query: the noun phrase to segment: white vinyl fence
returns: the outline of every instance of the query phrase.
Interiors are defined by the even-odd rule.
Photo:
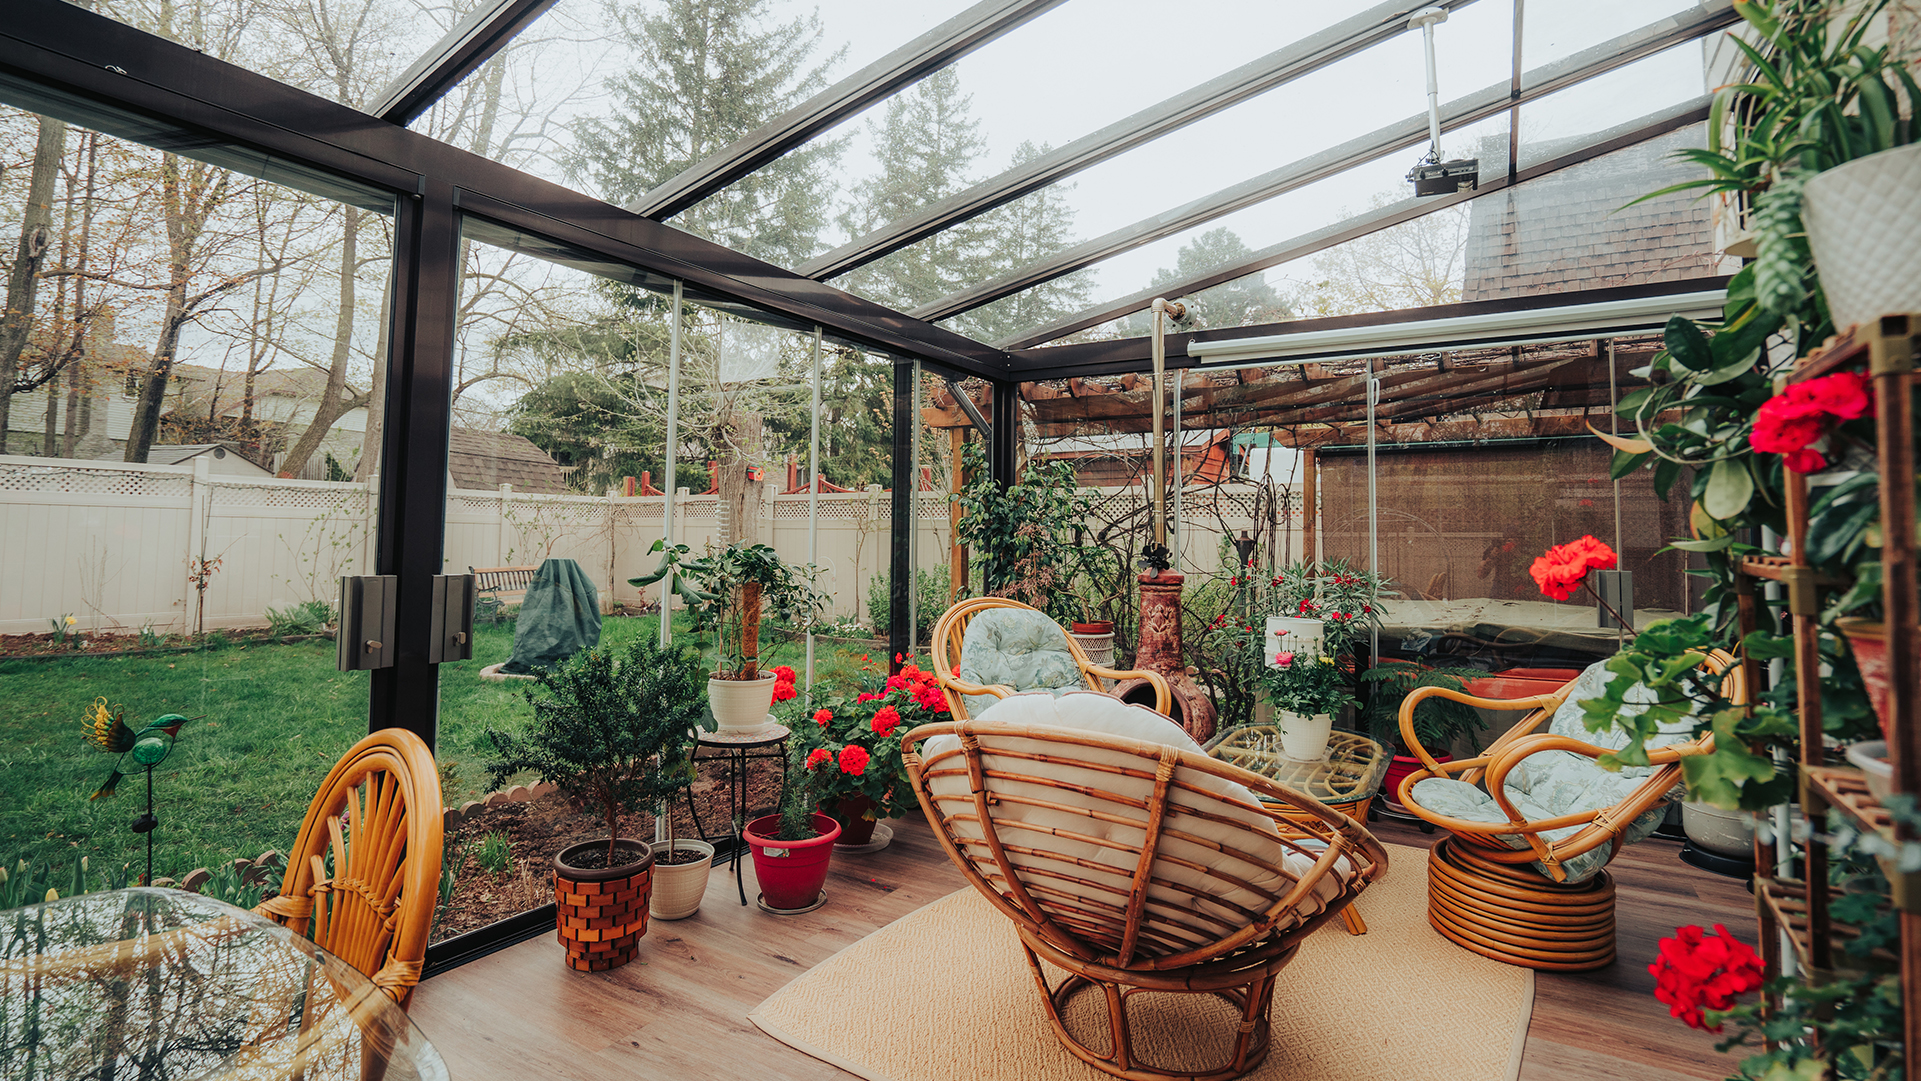
[[[227,476],[210,473],[203,458],[190,468],[0,455],[0,633],[40,633],[70,614],[81,632],[191,631],[200,599],[188,578],[194,559],[219,560],[204,593],[205,628],[264,626],[266,611],[310,600],[334,600],[339,575],[370,573],[376,505],[367,485]],[[644,599],[626,580],[653,569],[665,498],[526,494],[504,487],[498,491],[452,490],[448,496],[445,565],[449,574],[475,567],[536,564],[547,558],[573,558],[603,588],[603,604]],[[818,496],[817,560],[837,618],[864,617],[870,579],[886,572],[890,552],[891,494],[875,489]],[[1222,520],[1234,531],[1254,528],[1255,489],[1238,486],[1186,495],[1188,570],[1214,571]],[[808,552],[808,497],[804,493],[763,499],[759,534],[789,561],[805,562]],[[945,569],[950,539],[948,499],[943,492],[918,494],[915,562],[922,568]],[[715,537],[715,498],[682,491],[676,502],[675,539],[698,548]],[[1137,489],[1103,490],[1102,516],[1140,506]],[[1298,520],[1283,523],[1298,554]]]

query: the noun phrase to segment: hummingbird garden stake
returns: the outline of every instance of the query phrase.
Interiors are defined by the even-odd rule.
[[[147,854],[145,884],[152,884],[153,832],[158,823],[153,807],[153,771],[172,751],[179,729],[190,719],[178,714],[165,714],[135,732],[125,721],[125,708],[120,706],[109,707],[106,697],[98,697],[88,711],[83,726],[85,738],[99,749],[120,755],[106,781],[89,799],[113,796],[122,776],[138,773],[146,774],[146,809],[130,824],[133,832],[147,835]]]

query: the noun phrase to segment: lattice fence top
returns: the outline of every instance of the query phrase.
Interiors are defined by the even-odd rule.
[[[363,485],[304,485],[284,480],[270,483],[215,480],[211,485],[213,502],[219,507],[266,507],[322,511],[342,515],[363,516],[369,511],[370,495]]]
[[[123,468],[111,466],[83,466],[68,464],[55,458],[31,463],[9,462],[0,465],[0,491],[35,492],[55,492],[82,495],[101,495],[184,498],[192,493],[192,472],[147,468]]]

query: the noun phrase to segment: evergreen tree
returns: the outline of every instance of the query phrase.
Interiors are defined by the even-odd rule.
[[[883,172],[867,185],[838,220],[849,236],[858,236],[926,207],[973,184],[973,164],[987,151],[978,120],[969,118],[972,97],[961,92],[958,72],[950,65],[889,100],[883,121],[866,125]],[[904,311],[979,281],[991,266],[992,225],[980,217],[956,225],[849,273],[834,282],[840,287]]]
[[[611,116],[586,119],[575,127],[575,146],[563,162],[570,180],[614,203],[627,203],[773,119],[827,85],[827,72],[845,50],[837,51],[810,65],[823,37],[817,14],[775,24],[767,17],[772,0],[669,0],[665,3],[611,0],[610,10],[617,40],[632,51],[634,66],[604,83],[616,106]],[[813,255],[834,188],[829,175],[846,142],[816,138],[674,217],[672,224],[729,247],[787,267]]]
[[[1295,317],[1290,305],[1258,272],[1182,297],[1167,297],[1183,301],[1188,313],[1172,329],[1184,331],[1274,322]],[[1253,253],[1236,233],[1224,226],[1202,234],[1179,249],[1175,267],[1156,270],[1149,288],[1159,288],[1206,273],[1214,268],[1243,261]],[[1150,333],[1151,315],[1145,311],[1128,317],[1123,323],[1124,333],[1132,337]]]
[[[1071,183],[1055,183],[1002,206],[979,219],[989,232],[990,276],[996,277],[1057,254],[1077,242],[1072,226],[1075,213],[1066,196],[1077,187]],[[1053,279],[955,317],[948,326],[989,344],[1072,314],[1088,306],[1095,272],[1084,270]],[[1017,168],[1051,151],[1051,146],[1024,141],[1016,148],[1009,168]]]

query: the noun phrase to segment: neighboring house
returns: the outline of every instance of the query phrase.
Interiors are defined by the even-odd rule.
[[[557,461],[525,437],[509,433],[481,431],[455,427],[451,433],[448,468],[453,487],[472,490],[495,490],[502,484],[511,484],[516,492],[559,494],[569,493],[564,470]]]
[[[130,372],[144,369],[150,361],[150,351],[116,341],[117,328],[111,312],[102,312],[87,339],[88,349],[81,370],[83,377],[77,404],[73,459],[113,459],[123,454],[134,416],[134,395],[125,392]],[[12,396],[8,422],[8,452],[14,454],[58,456],[66,444],[68,384],[64,376],[35,390]],[[49,407],[53,414],[54,446],[45,447]]]
[[[193,465],[197,459],[206,459],[211,473],[256,478],[271,478],[274,474],[247,458],[245,448],[235,443],[213,443],[207,444],[157,445],[150,449],[148,465]]]
[[[305,367],[294,369],[272,369],[255,374],[252,417],[259,424],[285,433],[271,461],[277,473],[285,462],[286,453],[310,425],[327,384],[326,372]],[[170,402],[170,410],[197,416],[238,418],[243,415],[245,403],[244,373],[183,364],[176,367],[174,378],[178,390]],[[331,453],[344,469],[352,470],[358,458],[366,432],[368,412],[364,406],[354,406],[337,418],[299,474],[299,479],[327,480],[326,456]]]

